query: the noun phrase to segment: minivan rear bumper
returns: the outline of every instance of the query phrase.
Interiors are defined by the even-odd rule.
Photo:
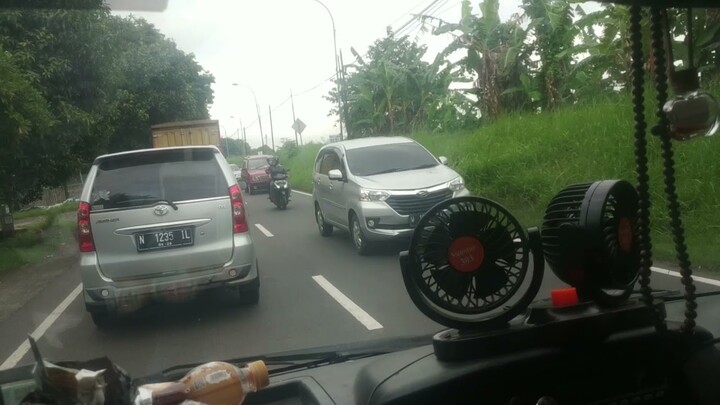
[[[258,269],[250,232],[234,235],[235,246],[231,260],[222,266],[215,268],[203,269],[193,272],[156,277],[124,280],[113,280],[101,273],[95,252],[81,253],[80,268],[85,302],[87,311],[106,311],[131,312],[140,308],[150,301],[159,299],[168,301],[181,300],[188,298],[201,291],[221,287],[255,288],[259,286]]]

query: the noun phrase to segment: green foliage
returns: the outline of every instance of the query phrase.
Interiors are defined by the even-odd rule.
[[[252,147],[248,144],[242,140],[225,138],[221,138],[220,147],[225,155],[226,156],[245,156],[252,152]]]
[[[60,186],[70,176],[85,170],[98,154],[150,146],[150,125],[168,121],[208,118],[207,105],[212,102],[212,76],[202,70],[193,57],[182,52],[151,25],[142,20],[113,17],[99,0],[71,0],[47,9],[39,2],[32,2],[41,8],[23,9],[5,9],[0,14],[0,70],[4,83],[0,93],[0,141],[9,146],[0,151],[0,197],[14,208],[35,198],[44,186]]]
[[[317,143],[308,143],[297,148],[297,153],[291,157],[287,150],[278,150],[277,155],[284,166],[290,170],[289,177],[291,188],[307,192],[312,192],[312,171],[317,154],[322,145]]]
[[[386,37],[376,41],[369,48],[366,57],[361,57],[353,50],[356,60],[343,80],[339,82],[346,96],[347,106],[346,121],[351,137],[359,137],[406,132],[421,129],[448,129],[467,124],[467,117],[473,117],[473,106],[468,100],[464,100],[449,90],[449,86],[453,80],[459,78],[453,71],[452,66],[443,61],[440,56],[432,63],[424,62],[423,57],[428,49],[410,41],[406,37],[396,38],[391,31]],[[333,101],[337,100],[338,94],[334,89],[326,99]]]
[[[44,220],[24,230],[19,231],[13,238],[0,239],[0,273],[13,270],[22,266],[39,262],[55,252],[61,244],[73,243],[74,221],[62,221],[55,215],[48,215]]]

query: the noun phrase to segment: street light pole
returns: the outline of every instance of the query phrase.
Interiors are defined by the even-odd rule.
[[[338,101],[338,114],[339,118],[340,140],[344,139],[343,138],[343,122],[341,113],[342,109],[342,101],[340,98],[341,91],[340,93],[340,71],[338,59],[337,43],[336,38],[336,28],[334,18],[331,12],[327,6],[323,2],[319,0],[313,0],[320,4],[328,13],[330,17],[332,25],[333,35],[334,56],[336,72],[337,93]]]
[[[256,109],[257,118],[259,126],[261,138],[262,145],[265,146],[265,141],[262,127],[262,123],[260,113],[259,106],[256,95],[254,91],[251,87],[246,85],[242,85],[238,83],[233,83],[232,86],[237,86],[244,87],[250,90],[254,98]]]

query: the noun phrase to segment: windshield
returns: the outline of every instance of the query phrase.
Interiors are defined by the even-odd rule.
[[[269,165],[266,159],[252,159],[248,160],[248,169],[252,170],[264,168],[269,166]]]
[[[91,210],[98,210],[142,206],[160,201],[180,202],[184,201],[225,196],[229,195],[224,177],[212,151],[193,153],[167,151],[145,155],[109,157],[103,160],[98,166],[91,193]]]
[[[449,238],[426,243],[436,269],[424,268],[422,280],[441,279],[421,290],[442,293],[446,307],[473,306],[485,284],[517,279],[523,256],[506,255],[528,228],[547,228],[544,219],[550,202],[564,187],[607,179],[625,179],[637,191],[638,178],[649,177],[651,258],[652,290],[682,290],[665,191],[676,189],[687,243],[698,293],[720,289],[720,139],[704,135],[714,127],[712,98],[720,100],[720,12],[696,9],[690,37],[684,9],[668,15],[673,69],[696,68],[702,93],[677,93],[683,86],[668,86],[669,105],[658,106],[653,77],[658,61],[650,54],[649,23],[643,13],[642,70],[645,74],[645,123],[636,125],[633,104],[633,53],[627,6],[568,0],[253,0],[47,0],[4,2],[0,12],[0,369],[32,363],[26,337],[32,334],[49,360],[78,360],[107,356],[137,377],[177,365],[401,337],[429,336],[447,328],[420,312],[406,288],[398,261],[427,212],[451,199],[478,196],[504,206],[519,223],[517,236],[483,227],[498,243],[481,245],[460,238],[458,251],[483,251],[481,260],[450,259]],[[666,108],[676,136],[696,135],[691,142],[672,142],[677,184],[666,185],[661,139],[652,135],[660,108]],[[635,253],[634,224],[628,218],[602,219],[604,238],[615,243],[608,251]],[[548,265],[538,299],[547,299],[554,289],[569,287]],[[636,175],[635,147],[647,144],[647,175]],[[278,183],[266,171],[269,157],[277,157],[287,175]],[[483,259],[503,270],[484,280],[474,276]],[[483,213],[452,231],[472,233],[489,218]],[[635,139],[635,128],[647,128],[647,143]]]
[[[347,150],[346,157],[350,172],[358,176],[370,176],[385,173],[405,171],[433,167],[439,164],[432,155],[419,145],[415,143],[409,142],[405,143],[374,146]]]

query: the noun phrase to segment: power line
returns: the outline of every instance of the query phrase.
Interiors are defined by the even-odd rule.
[[[433,13],[438,13],[440,8],[441,8],[447,4],[448,0],[439,0],[426,9],[427,11],[412,16],[408,23],[403,26],[405,27],[404,32],[402,27],[397,31],[397,36],[407,35],[410,36],[410,33],[417,30],[421,28],[424,23],[418,16],[427,16],[436,17]]]
[[[432,0],[431,3],[418,13],[411,16],[411,18],[397,30],[392,33],[395,38],[401,31],[405,29],[406,33],[421,28],[420,21],[418,16],[427,15],[433,16],[433,13],[439,12],[439,9],[446,5],[449,0]],[[307,89],[293,95],[296,97],[304,95],[316,89],[327,82],[332,80],[337,76],[336,72],[317,84]],[[409,14],[427,0],[423,0],[410,9],[403,15],[399,17],[389,24],[391,26],[408,14]],[[270,110],[274,112],[291,100],[291,96],[287,98]],[[245,127],[247,129],[252,127],[258,123],[258,117]],[[270,113],[265,113],[260,116],[260,119],[268,117]],[[459,4],[457,3],[439,13],[445,12]],[[366,57],[369,52],[365,52],[363,56]],[[414,27],[408,27],[412,25]]]

